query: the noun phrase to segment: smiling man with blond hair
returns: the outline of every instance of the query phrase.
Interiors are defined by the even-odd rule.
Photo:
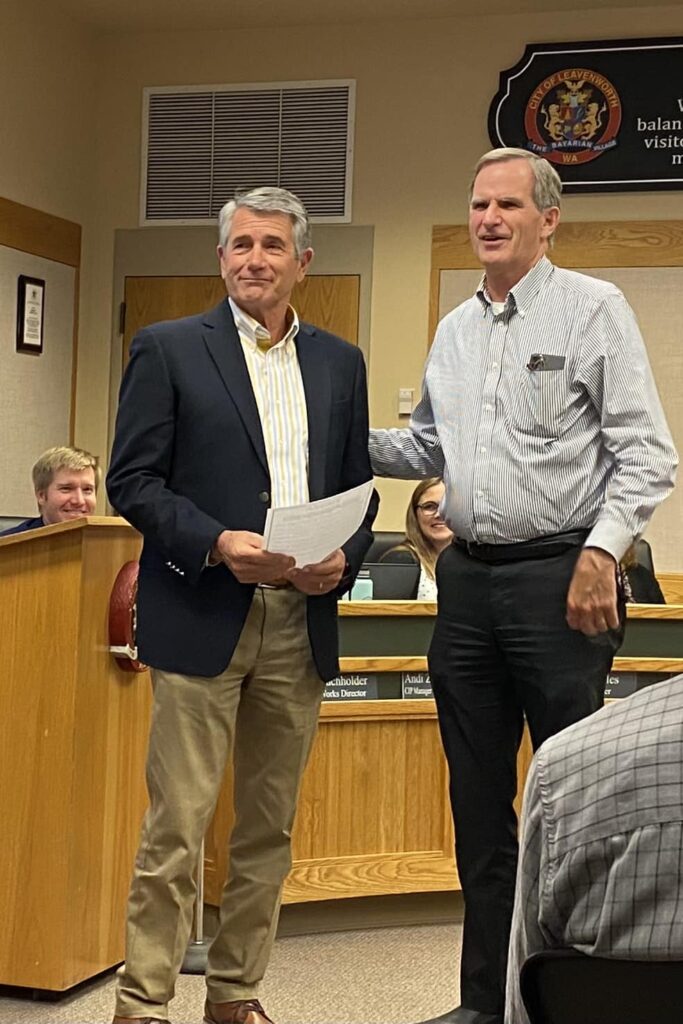
[[[97,492],[103,474],[97,457],[82,449],[58,445],[45,451],[33,466],[32,475],[39,515],[2,532],[0,536],[15,534],[89,515],[95,512]]]

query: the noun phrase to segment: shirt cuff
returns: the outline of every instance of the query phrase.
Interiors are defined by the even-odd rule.
[[[211,561],[211,550],[210,548],[205,558],[203,569],[212,568],[222,564],[222,560],[220,559],[216,561]]]
[[[616,562],[620,561],[624,554],[634,541],[633,535],[624,527],[614,522],[598,520],[590,532],[584,543],[584,547],[594,547],[602,549],[611,555]]]

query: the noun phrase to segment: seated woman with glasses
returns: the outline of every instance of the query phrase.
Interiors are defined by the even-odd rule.
[[[439,555],[451,542],[453,534],[439,514],[439,506],[445,491],[443,482],[438,478],[430,478],[420,482],[414,491],[406,515],[406,536],[402,543],[386,552],[379,560],[384,563],[414,563],[420,565],[421,571],[413,599],[435,601],[437,593],[435,577],[435,566]]]

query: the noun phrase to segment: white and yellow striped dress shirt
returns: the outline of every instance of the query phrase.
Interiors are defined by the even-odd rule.
[[[290,307],[291,323],[283,339],[272,346],[268,330],[229,299],[230,305],[242,347],[260,418],[271,481],[271,507],[285,507],[309,502],[308,477],[308,429],[306,401],[294,338],[299,330],[299,319],[294,309]]]

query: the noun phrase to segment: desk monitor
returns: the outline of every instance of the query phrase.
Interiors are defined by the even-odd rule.
[[[365,563],[362,567],[358,578],[369,577],[373,582],[373,600],[412,600],[417,593],[420,565],[412,563],[395,564],[389,563]]]

